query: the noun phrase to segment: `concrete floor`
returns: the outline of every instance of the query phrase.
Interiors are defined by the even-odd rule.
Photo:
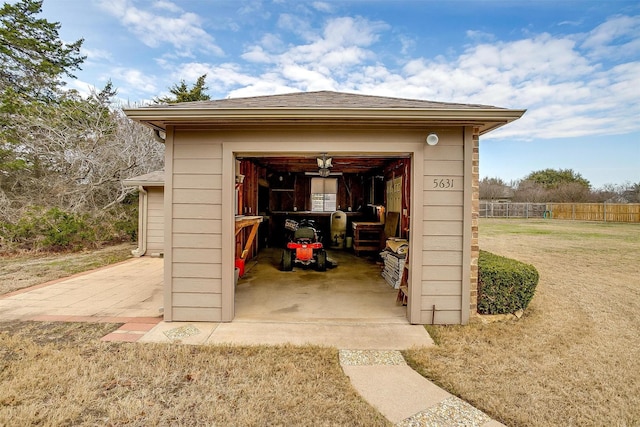
[[[110,318],[153,318],[161,315],[163,274],[163,260],[149,257],[133,259],[117,264],[14,292],[0,297],[0,320],[64,320],[77,321],[81,320],[94,321]]]
[[[321,273],[310,267],[295,266],[293,271],[287,272],[280,271],[279,266],[282,250],[270,248],[261,251],[256,259],[248,262],[245,274],[238,282],[236,289],[235,321],[256,322],[272,321],[277,322],[368,323],[407,324],[406,308],[396,303],[397,291],[388,285],[380,275],[381,266],[365,257],[357,257],[348,251],[329,251],[329,257],[337,261],[338,266]]]
[[[268,322],[342,324],[356,324],[369,323],[407,325],[406,308],[396,303],[397,291],[390,287],[380,275],[380,266],[368,259],[345,251],[331,251],[329,255],[339,265],[324,272],[298,266],[289,272],[280,271],[279,266],[282,250],[270,248],[261,251],[256,259],[248,262],[244,277],[239,280],[235,294],[236,308],[234,322]],[[143,257],[33,287],[0,297],[0,320],[41,318],[45,316],[68,316],[93,318],[106,317],[156,317],[161,315],[163,272],[163,259]]]

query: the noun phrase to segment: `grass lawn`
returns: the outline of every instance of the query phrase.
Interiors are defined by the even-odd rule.
[[[403,353],[416,370],[508,426],[599,425],[640,426],[640,225],[531,220],[480,220],[480,248],[535,265],[541,279],[532,303],[520,320],[486,324],[476,319],[468,326],[428,327],[438,346]],[[339,366],[337,350],[315,347],[250,347],[104,343],[98,339],[119,326],[114,324],[0,322],[0,425],[364,425],[389,425],[384,418],[357,395]],[[83,261],[52,257],[29,259],[0,259],[0,283],[11,280],[19,286],[34,271],[36,283],[95,267],[96,256],[87,253]]]
[[[0,425],[128,425],[132,426],[177,425],[261,426],[270,425],[295,426],[327,425],[362,426],[389,426],[388,422],[356,393],[339,364],[337,351],[329,348],[281,346],[275,347],[190,346],[184,345],[108,343],[100,342],[99,338],[118,326],[111,324],[76,323],[0,322]]]
[[[405,353],[416,370],[509,426],[562,426],[577,425],[638,426],[640,420],[640,225],[533,220],[502,220],[480,219],[480,249],[533,264],[541,275],[534,299],[521,320],[487,324],[476,321],[467,326],[428,327],[438,345],[431,349],[419,349]]]

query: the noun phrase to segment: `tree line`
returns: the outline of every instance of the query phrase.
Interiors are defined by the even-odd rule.
[[[41,18],[43,0],[21,0],[3,4],[0,13],[0,254],[18,250],[33,250],[78,249],[108,242],[135,239],[137,231],[137,189],[123,186],[124,179],[162,169],[164,164],[164,145],[157,140],[150,129],[128,119],[116,101],[117,90],[109,80],[102,89],[94,89],[86,96],[65,87],[64,78],[74,79],[86,58],[81,53],[83,38],[67,44],[59,36],[60,24]],[[191,88],[183,81],[169,88],[170,96],[154,98],[153,103],[168,103],[207,100],[205,74]]]
[[[640,183],[608,184],[601,188],[592,188],[591,183],[580,174],[570,169],[546,169],[532,172],[522,179],[508,183],[498,177],[482,179],[479,184],[480,199],[489,201],[504,200],[515,202],[540,203],[552,202],[561,203],[601,203],[605,202],[616,203],[640,203]]]
[[[110,242],[135,238],[137,230],[137,191],[122,184],[124,179],[163,168],[164,145],[158,142],[150,129],[128,119],[116,101],[117,89],[110,82],[86,96],[65,87],[64,78],[73,79],[86,58],[81,53],[83,38],[67,44],[59,36],[60,24],[41,18],[43,0],[20,0],[2,5],[0,14],[0,253],[22,250],[78,249]],[[631,202],[640,202],[640,183],[594,190],[586,180],[571,170],[533,172],[523,180],[508,184],[498,178],[485,178],[480,183],[480,198],[491,200],[508,198],[514,201],[541,202],[566,201],[605,201],[614,198]],[[169,88],[170,96],[155,97],[153,103],[169,103],[208,100],[206,78],[203,74],[191,88],[183,80]]]

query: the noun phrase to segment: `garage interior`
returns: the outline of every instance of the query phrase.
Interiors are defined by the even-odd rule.
[[[348,154],[314,153],[259,156],[236,153],[236,224],[244,218],[259,218],[254,231],[252,226],[236,229],[236,272],[239,276],[235,294],[235,321],[279,321],[306,322],[310,321],[406,323],[406,302],[400,289],[407,256],[405,239],[409,239],[411,158],[410,154],[376,155]],[[329,260],[325,272],[315,262],[307,266],[294,261],[292,271],[282,271],[282,260],[284,248],[293,235],[291,227],[307,220],[313,220]],[[387,247],[388,238],[393,240],[392,248]],[[393,254],[383,257],[379,254],[384,251]]]

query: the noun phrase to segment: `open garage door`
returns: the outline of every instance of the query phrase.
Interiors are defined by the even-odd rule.
[[[281,321],[304,322],[317,321],[406,323],[406,306],[397,299],[406,251],[389,255],[398,272],[383,276],[383,270],[389,270],[380,254],[385,248],[387,238],[408,239],[410,212],[411,158],[410,154],[355,154],[343,155],[327,151],[301,155],[264,155],[238,154],[236,158],[236,212],[240,215],[256,215],[263,218],[256,237],[246,258],[240,262],[244,270],[235,290],[235,319],[251,321]],[[294,235],[292,226],[312,224],[328,260],[318,269],[318,262],[302,262],[287,258],[287,245]],[[236,235],[236,253],[246,246],[250,231]],[[336,233],[336,216],[342,216],[341,226]]]

